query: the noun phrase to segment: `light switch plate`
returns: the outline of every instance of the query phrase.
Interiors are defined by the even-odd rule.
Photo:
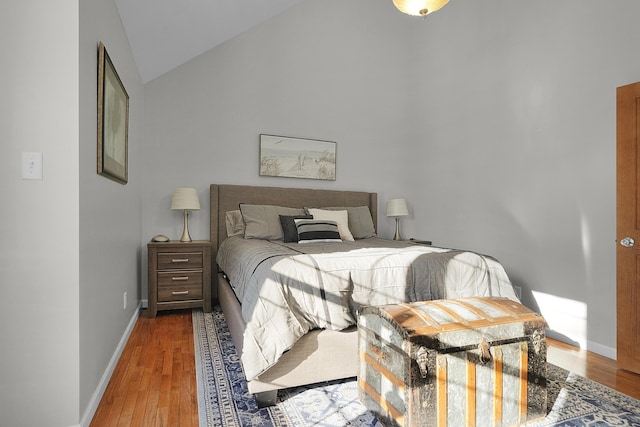
[[[22,152],[22,179],[33,180],[43,180],[43,152]]]

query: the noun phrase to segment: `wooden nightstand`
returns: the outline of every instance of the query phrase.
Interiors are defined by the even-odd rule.
[[[158,311],[165,310],[202,307],[205,312],[210,312],[212,308],[211,295],[211,241],[194,241],[186,243],[175,241],[165,243],[153,242],[147,243],[148,253],[148,306],[147,315],[154,318]]]

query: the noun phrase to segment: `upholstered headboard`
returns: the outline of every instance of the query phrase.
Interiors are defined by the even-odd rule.
[[[374,224],[377,231],[377,193],[367,192],[274,187],[210,184],[210,239],[213,245],[213,259],[214,265],[218,247],[226,237],[225,212],[233,210],[238,210],[240,203],[272,205],[298,208],[309,207],[354,206],[369,206]]]
[[[239,203],[270,205],[299,208],[308,207],[369,206],[375,229],[377,230],[377,193],[354,191],[324,190],[312,189],[233,185],[210,184],[210,240],[212,244],[212,299],[217,300],[218,269],[216,261],[217,251],[221,243],[227,236],[225,218],[226,212],[239,209]]]

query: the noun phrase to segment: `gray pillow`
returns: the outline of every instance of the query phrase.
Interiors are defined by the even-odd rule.
[[[297,228],[294,219],[313,219],[313,216],[309,215],[290,216],[280,215],[279,217],[283,231],[283,241],[286,243],[298,243],[299,239]]]
[[[229,237],[237,235],[243,235],[245,230],[245,225],[240,210],[233,210],[225,213],[225,220],[227,236]]]
[[[280,221],[279,216],[284,215],[288,216],[305,215],[304,209],[300,208],[294,208],[266,205],[255,205],[240,203],[240,209],[245,225],[245,230],[244,237],[247,239],[258,239],[283,240],[283,232]]]
[[[370,210],[368,206],[360,206],[356,207],[323,207],[320,209],[331,210],[347,210],[348,214],[348,223],[351,233],[355,239],[361,239],[375,237],[376,233]]]

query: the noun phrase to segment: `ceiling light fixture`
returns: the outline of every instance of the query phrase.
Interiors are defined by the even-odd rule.
[[[437,11],[447,4],[449,0],[393,0],[395,7],[405,14],[424,17],[429,14]]]

